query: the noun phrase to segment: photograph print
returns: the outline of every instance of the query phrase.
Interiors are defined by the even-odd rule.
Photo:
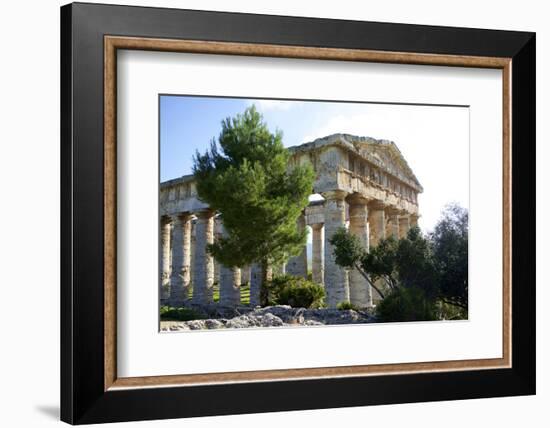
[[[429,105],[311,100],[263,99],[161,94],[159,100],[160,187],[159,192],[159,316],[161,333],[250,328],[288,328],[399,322],[457,322],[468,318],[469,107],[457,105]]]

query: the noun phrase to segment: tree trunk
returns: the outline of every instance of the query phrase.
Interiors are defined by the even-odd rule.
[[[355,262],[354,266],[361,275],[366,279],[368,283],[380,296],[384,300],[385,296],[377,286],[372,282],[370,278],[364,270],[356,263]]]
[[[269,264],[267,260],[263,260],[261,263],[261,270],[262,278],[260,286],[260,306],[264,307],[268,305],[268,284],[272,279],[272,268]]]

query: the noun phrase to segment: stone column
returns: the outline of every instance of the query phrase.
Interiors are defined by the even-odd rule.
[[[195,284],[195,267],[196,263],[195,262],[197,250],[196,252],[196,216],[192,222],[191,231],[191,258],[190,281],[192,285],[193,289],[194,288],[193,284]]]
[[[324,258],[325,262],[324,277],[324,282],[326,297],[326,303],[331,308],[335,308],[339,302],[349,302],[349,286],[347,280],[346,270],[336,264],[333,254],[333,247],[329,241],[338,228],[345,227],[346,222],[345,215],[346,213],[344,200],[346,193],[342,191],[332,191],[323,193],[325,200],[324,211],[325,215]]]
[[[213,290],[214,268],[213,258],[207,253],[207,245],[213,243],[214,233],[214,212],[210,210],[202,211],[197,214],[196,229],[196,241],[195,245],[196,253],[194,261],[194,283],[193,298],[194,302],[201,304],[209,303],[213,301]]]
[[[249,265],[242,268],[241,269],[241,283],[250,283],[251,277],[251,268]]]
[[[369,228],[370,248],[376,247],[381,240],[386,238],[386,225],[385,204],[379,200],[370,202],[368,207],[369,211]],[[372,296],[375,304],[381,299],[378,293],[374,292]],[[377,287],[384,289],[383,281],[379,279],[376,283]]]
[[[367,200],[359,197],[353,197],[349,202],[350,233],[357,236],[364,248],[368,251],[369,247],[368,215]],[[350,302],[354,305],[361,308],[372,307],[372,297],[371,288],[367,281],[356,268],[352,268],[349,273],[349,284]]]
[[[220,263],[218,263],[219,267],[219,289],[220,295],[219,302],[221,306],[232,307],[237,307],[240,303],[241,270],[237,267],[227,267]],[[220,222],[219,229],[219,236],[221,237],[226,236],[226,232],[222,222]]]
[[[163,216],[161,219],[160,229],[161,239],[160,264],[160,299],[165,300],[169,298],[170,288],[170,250],[171,242],[170,238],[171,230],[171,222],[169,217]]]
[[[317,223],[311,225],[312,229],[312,277],[313,281],[319,284],[323,284],[324,282],[323,254],[324,234],[323,223]]]
[[[224,232],[223,223],[220,217],[215,217],[214,222],[214,241],[218,240],[219,238],[223,236]],[[221,283],[221,272],[222,264],[220,263],[214,258],[213,262],[214,264],[214,269],[213,280],[214,284],[218,283],[218,288]]]
[[[369,204],[368,210],[369,208],[368,218],[370,234],[369,239],[369,243],[371,247],[377,245],[381,239],[385,239],[385,215],[384,206],[383,202],[379,201],[374,201]]]
[[[390,234],[386,233],[386,237],[392,236],[394,238],[398,240],[400,236],[399,231],[399,211],[391,208],[387,210],[387,214],[389,218],[389,233]]]
[[[232,307],[237,307],[240,303],[241,270],[237,267],[226,267],[220,263],[220,297],[219,302],[221,306]]]
[[[188,299],[190,280],[190,258],[191,236],[191,217],[187,214],[182,214],[173,217],[172,222],[173,226],[172,235],[172,268],[170,286],[170,304],[173,306],[181,306],[184,301]]]
[[[307,248],[308,247],[304,246],[300,254],[289,259],[286,265],[285,272],[290,275],[299,276],[307,278]],[[302,213],[297,220],[297,229],[302,232],[306,226],[305,215]]]
[[[410,228],[419,226],[418,225],[418,221],[419,215],[417,214],[413,214],[409,216],[411,217],[410,218],[409,222],[410,224]]]
[[[406,238],[408,232],[410,228],[409,215],[406,215],[399,217],[399,237],[402,238]]]
[[[262,281],[262,276],[261,267],[258,263],[254,263],[251,267],[250,272],[250,306],[254,307],[260,305],[260,289]]]

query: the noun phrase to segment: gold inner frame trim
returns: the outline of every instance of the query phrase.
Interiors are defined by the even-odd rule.
[[[511,183],[512,176],[511,153],[511,58],[429,54],[297,46],[148,38],[105,36],[104,41],[104,387],[105,391],[115,389],[231,383],[367,376],[374,375],[393,375],[397,374],[507,368],[511,367],[511,329],[512,325],[511,304]],[[116,84],[117,80],[116,65],[118,49],[210,54],[369,62],[405,64],[451,66],[501,69],[503,85],[503,316],[502,328],[503,340],[502,358],[351,366],[196,374],[117,378],[116,355],[116,199],[117,178],[116,161]]]

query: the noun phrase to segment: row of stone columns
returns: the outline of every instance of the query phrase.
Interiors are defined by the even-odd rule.
[[[367,281],[356,269],[346,270],[336,264],[333,255],[334,248],[329,241],[338,228],[346,227],[346,202],[349,206],[349,231],[358,237],[364,248],[369,249],[387,236],[404,237],[410,228],[416,224],[416,217],[403,216],[401,212],[387,207],[381,201],[369,201],[358,195],[350,197],[343,191],[324,192],[323,223],[319,222],[310,224],[312,231],[312,277],[313,281],[324,285],[327,305],[335,308],[339,302],[350,302],[359,307],[367,307],[372,305],[373,299],[371,288]],[[169,295],[163,294],[163,298],[169,298],[170,304],[180,305],[189,298],[191,282],[191,271],[193,271],[193,302],[203,304],[213,302],[214,268],[214,259],[207,253],[207,245],[214,242],[215,226],[215,213],[209,209],[195,213],[195,243],[191,257],[191,238],[193,217],[189,212],[162,219],[161,226],[161,249],[160,266],[162,274],[162,285],[169,290]],[[256,264],[242,269],[220,266],[219,273],[220,305],[229,306],[236,306],[240,304],[240,286],[242,282],[250,282],[250,304],[254,306],[258,305],[262,279],[260,266]],[[277,272],[307,277],[307,246],[303,250],[298,256],[292,258]],[[297,227],[302,230],[306,227],[306,219],[303,214],[297,221]],[[221,224],[219,233],[223,236],[226,232]]]
[[[187,214],[182,214],[172,218],[172,232],[171,236],[172,242],[172,254],[171,258],[172,264],[170,282],[170,301],[178,304],[187,299],[189,293],[191,266],[191,216]],[[162,249],[163,263],[167,272],[170,266],[166,266],[166,259],[170,260],[170,236],[165,232],[163,235]],[[169,223],[165,228],[170,228]]]
[[[407,234],[410,228],[416,225],[416,216],[402,215],[400,211],[393,209],[389,209],[387,215],[388,217],[387,222],[386,233],[386,237],[392,236],[397,239],[404,238]]]
[[[190,298],[191,279],[193,282],[193,294],[192,299],[194,303],[203,304],[213,302],[213,288],[215,280],[215,262],[212,256],[207,252],[207,246],[214,242],[215,230],[215,213],[209,209],[192,214],[186,213],[161,218],[161,252],[160,256],[161,280],[161,298],[175,306],[180,306]],[[257,265],[242,268],[228,267],[219,265],[219,287],[220,297],[219,301],[221,305],[233,307],[240,304],[241,295],[240,286],[242,282],[249,282],[251,286],[251,304],[259,305],[259,292],[261,280],[261,268]],[[193,218],[195,218],[194,224],[195,240],[194,246],[191,246]],[[223,236],[226,232],[221,224],[218,232]]]
[[[184,213],[167,218],[163,218],[161,224],[161,249],[162,287],[169,287],[169,302],[174,305],[180,305],[189,298],[189,294],[191,282],[191,270],[193,270],[194,285],[193,290],[193,300],[199,303],[207,303],[212,301],[213,295],[214,271],[214,261],[207,251],[207,245],[214,242],[214,211],[206,210],[195,214],[195,241],[193,258],[191,258],[191,249],[192,217],[191,213]],[[171,272],[168,284],[167,279],[169,271]]]

